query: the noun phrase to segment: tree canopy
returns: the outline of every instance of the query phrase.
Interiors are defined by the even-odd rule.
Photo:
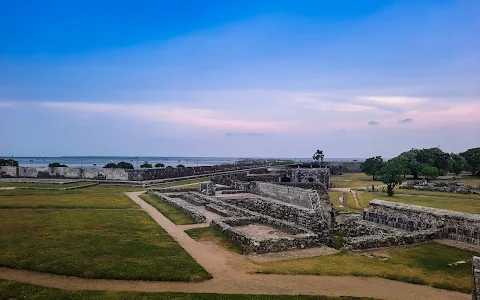
[[[157,163],[156,165],[155,163],[155,168],[162,168],[166,166],[162,163]]]
[[[67,165],[58,163],[59,162],[53,162],[55,163],[51,163],[50,162],[49,167],[68,167]]]
[[[467,164],[468,169],[471,171],[473,175],[480,175],[480,147],[476,147],[478,148],[472,148],[462,153],[459,154],[464,157]]]
[[[394,160],[390,160],[379,170],[379,175],[383,183],[387,184],[387,193],[390,197],[394,195],[394,186],[399,185],[403,182],[403,172],[404,170],[402,166],[397,163],[399,162]]]
[[[153,164],[145,163],[141,165],[140,168],[152,168],[153,166],[151,165]]]
[[[131,163],[125,162],[121,161],[123,162],[115,163],[112,162],[105,165],[104,168],[113,168],[130,169],[134,169],[134,167]]]
[[[4,159],[0,158],[0,166],[19,166],[18,161],[11,159]]]
[[[320,159],[320,163],[323,163],[324,155],[323,150],[316,150],[316,151],[313,156],[313,159],[318,162]]]
[[[184,168],[186,167],[182,164],[180,164],[176,166],[178,167],[176,168]]]
[[[379,173],[379,172],[384,165],[385,164],[382,157],[380,156],[375,156],[377,157],[372,157],[367,159],[366,161],[362,163],[361,168],[361,170],[367,174],[367,175],[372,176],[372,180],[376,180]]]

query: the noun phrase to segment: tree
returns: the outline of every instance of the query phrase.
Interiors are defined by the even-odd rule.
[[[67,165],[58,163],[59,162],[53,162],[55,163],[51,163],[50,162],[49,167],[68,167]]]
[[[112,162],[108,163],[102,168],[117,168],[117,164]]]
[[[372,176],[372,180],[377,180],[377,176],[380,170],[384,165],[385,164],[382,157],[380,156],[375,156],[377,157],[372,157],[367,159],[366,161],[361,164],[361,170],[365,173],[370,176]]]
[[[125,162],[121,161],[123,162],[115,163],[112,162],[105,165],[104,168],[113,168],[130,169],[134,169],[134,166],[130,163]]]
[[[18,161],[11,159],[1,159],[0,157],[0,166],[16,166],[17,168],[18,164],[19,166]]]
[[[466,161],[464,157],[458,154],[452,153],[450,154],[451,160],[452,162],[450,171],[451,171],[457,175],[461,172],[465,170],[467,166],[466,165]]]
[[[131,163],[125,162],[122,161],[122,162],[117,163],[117,168],[128,169],[134,169],[134,167]]]
[[[324,155],[323,150],[316,150],[316,151],[313,156],[313,159],[318,162],[320,159],[320,163],[323,164]]]
[[[176,168],[184,168],[186,167],[182,164],[180,164],[176,166],[178,167]]]
[[[146,163],[145,163],[141,165],[140,168],[152,168],[152,164]]]
[[[400,165],[395,161],[393,161],[389,160],[382,168],[379,172],[379,175],[383,183],[387,184],[387,192],[388,196],[393,196],[394,194],[394,187],[397,185],[401,184],[403,181],[403,176],[404,170],[402,166]]]
[[[157,163],[156,165],[155,163],[155,168],[163,168],[166,166],[162,163]]]
[[[421,171],[421,175],[422,175],[428,180],[426,181],[431,180],[437,178],[440,174],[440,172],[438,168],[433,166],[428,165],[424,165]]]
[[[462,153],[459,154],[464,157],[468,167],[472,172],[473,175],[480,175],[480,147],[476,147],[478,148],[472,148]]]

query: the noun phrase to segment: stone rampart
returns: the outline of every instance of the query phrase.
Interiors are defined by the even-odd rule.
[[[472,299],[475,300],[480,300],[480,257],[478,257],[474,256],[472,262]]]
[[[380,200],[372,200],[369,205],[364,211],[363,219],[369,221],[385,225],[410,231],[436,229],[441,230],[441,237],[477,245],[480,245],[480,215],[464,213],[440,209],[391,202]]]

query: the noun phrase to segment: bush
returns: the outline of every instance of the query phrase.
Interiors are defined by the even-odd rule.
[[[144,168],[152,168],[152,164],[146,163],[143,164],[139,167]]]
[[[113,168],[130,169],[134,169],[134,166],[130,163],[125,162],[121,161],[123,162],[115,163],[112,162],[105,165],[104,168]]]
[[[18,166],[18,162],[16,160],[10,159],[0,159],[0,166]]]
[[[166,166],[162,163],[157,163],[156,165],[155,163],[155,168],[163,168]]]
[[[180,164],[176,166],[178,167],[176,168],[184,168],[186,167],[182,164]]]
[[[67,165],[58,163],[59,162],[53,162],[55,163],[51,163],[50,162],[49,167],[68,167]]]

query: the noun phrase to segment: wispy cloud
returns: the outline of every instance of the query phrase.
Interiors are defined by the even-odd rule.
[[[234,133],[230,132],[225,134],[227,135],[225,136],[230,137],[240,137],[244,136],[249,137],[261,137],[265,135],[265,134],[260,132],[256,132],[238,133]]]
[[[404,124],[413,122],[413,119],[411,118],[406,118],[404,119],[398,120],[398,123]]]
[[[368,124],[370,126],[377,126],[381,124],[377,121],[369,121]]]

